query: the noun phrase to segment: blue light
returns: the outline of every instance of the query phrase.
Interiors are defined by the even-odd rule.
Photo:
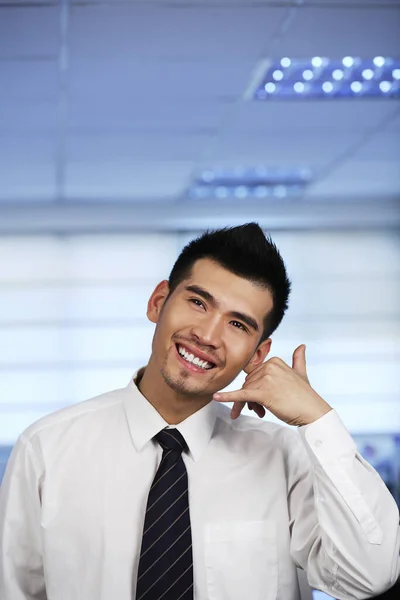
[[[362,74],[363,78],[367,80],[371,80],[374,76],[374,71],[371,69],[364,69],[362,72]]]
[[[262,177],[267,175],[268,174],[268,170],[266,166],[263,165],[259,165],[255,167],[254,171],[256,176],[258,177]]]
[[[275,91],[276,87],[276,86],[273,82],[269,82],[265,84],[264,88],[267,93],[273,93]]]
[[[277,81],[278,81],[282,80],[283,76],[284,76],[282,71],[280,70],[275,70],[272,75],[273,79]]]
[[[268,188],[265,186],[256,186],[254,190],[254,195],[259,198],[263,198],[267,196],[268,194]]]
[[[234,166],[233,173],[234,177],[239,179],[243,178],[246,174],[246,168],[242,166],[236,166],[235,168]]]
[[[341,81],[339,80],[343,79],[344,74],[342,70],[340,69],[335,69],[334,71],[333,69],[332,75],[333,79],[337,80],[335,81]]]
[[[280,186],[276,186],[273,190],[274,195],[278,197],[285,197],[287,194],[287,189],[285,186],[279,185]]]
[[[196,199],[203,199],[209,196],[209,188],[205,186],[196,186],[191,189],[190,192],[191,197],[195,198]]]
[[[347,56],[343,58],[342,62],[345,67],[350,68],[354,65],[354,58],[349,56]]]
[[[362,98],[379,98],[392,99],[400,97],[400,58],[372,56],[368,60],[350,56],[332,60],[315,56],[308,59],[290,59],[286,57],[269,62],[260,82],[254,93],[254,98],[258,100],[270,101],[311,99]],[[282,64],[289,65],[283,69]]]
[[[293,86],[294,91],[298,93],[302,93],[303,92],[305,88],[305,84],[302,82],[295,82]]]
[[[239,165],[231,168],[215,169],[209,168],[201,173],[188,191],[189,197],[197,201],[219,199],[236,198],[240,200],[249,199],[258,200],[272,196],[282,197],[287,196],[298,196],[311,181],[313,174],[311,169],[304,166],[296,168],[270,168],[264,165],[257,165],[250,167]],[[209,182],[203,180],[204,173],[212,174],[212,177],[208,176]]]
[[[238,186],[234,191],[234,195],[238,198],[244,198],[248,196],[248,191],[247,187],[243,186]]]
[[[317,68],[321,67],[323,62],[321,58],[319,57],[313,57],[311,61],[312,66],[316,68]]]
[[[201,179],[206,182],[212,182],[215,176],[213,172],[211,171],[204,171],[201,176]]]
[[[224,198],[228,197],[228,190],[226,187],[222,186],[217,186],[215,189],[215,196],[218,198]]]
[[[382,81],[379,85],[380,90],[385,93],[389,92],[391,89],[392,85],[390,82],[386,81]]]
[[[358,93],[362,91],[363,86],[361,82],[357,81],[353,81],[350,86],[352,91],[355,93]]]
[[[322,84],[322,88],[325,93],[330,93],[333,91],[334,87],[332,83],[330,82],[325,82]]]
[[[379,68],[379,67],[383,67],[385,64],[385,58],[380,56],[378,56],[373,59],[373,61],[374,65]]]
[[[290,67],[291,63],[291,60],[289,58],[285,57],[281,59],[280,64],[283,68],[287,68]]]

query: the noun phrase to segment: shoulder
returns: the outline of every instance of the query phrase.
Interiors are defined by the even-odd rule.
[[[106,431],[118,431],[121,425],[125,423],[124,402],[129,392],[127,387],[102,394],[56,411],[39,419],[30,425],[20,434],[13,447],[7,465],[7,472],[20,471],[27,480],[34,477],[38,480],[43,477],[48,467],[58,461],[62,457],[74,456],[79,457],[82,451],[95,448]]]
[[[121,406],[126,396],[126,388],[122,388],[104,393],[84,401],[63,408],[47,415],[34,422],[23,431],[20,437],[26,442],[31,442],[35,439],[50,436],[55,432],[59,436],[81,426],[87,427],[88,423],[94,424],[106,420],[110,417],[110,413],[117,411]]]

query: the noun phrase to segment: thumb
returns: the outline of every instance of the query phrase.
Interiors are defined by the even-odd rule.
[[[306,345],[302,344],[295,350],[293,354],[292,367],[295,372],[308,382],[308,379],[306,365],[306,359],[305,355],[306,349]]]

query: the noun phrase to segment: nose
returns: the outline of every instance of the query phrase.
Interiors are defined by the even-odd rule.
[[[222,325],[221,321],[217,318],[203,318],[200,322],[196,323],[191,329],[191,333],[193,337],[197,339],[199,345],[208,346],[216,349],[221,346]]]

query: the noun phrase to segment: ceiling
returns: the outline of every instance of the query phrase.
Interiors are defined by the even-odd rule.
[[[54,210],[79,210],[79,206],[111,206],[161,207],[164,215],[183,214],[190,179],[205,167],[253,165],[311,167],[317,176],[301,201],[306,206],[355,204],[357,211],[364,204],[378,206],[387,201],[393,207],[400,198],[400,102],[393,99],[257,102],[244,99],[258,64],[266,58],[325,56],[335,58],[351,55],[364,57],[400,55],[400,1],[338,0],[289,1],[243,0],[59,0],[0,0],[0,233],[22,221],[34,204],[42,216]]]

